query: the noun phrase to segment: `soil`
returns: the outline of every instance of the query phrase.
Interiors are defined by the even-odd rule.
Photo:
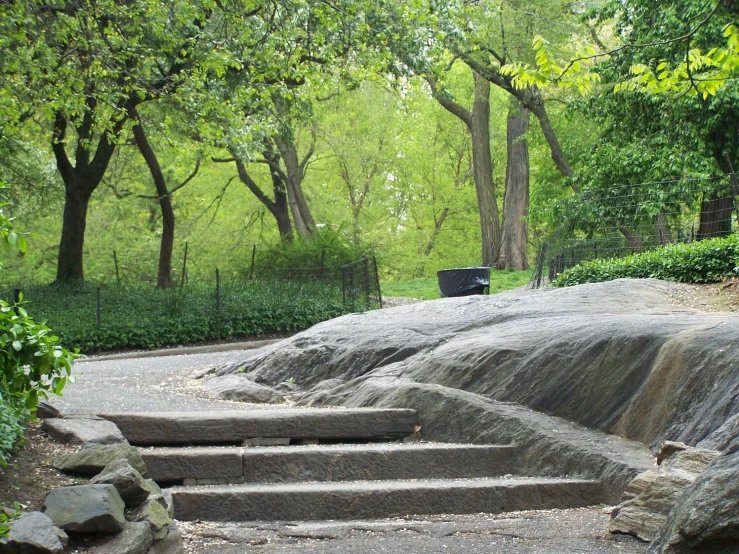
[[[19,445],[9,462],[8,467],[0,472],[0,506],[6,506],[12,508],[17,501],[23,511],[29,511],[41,510],[47,494],[52,488],[80,483],[80,480],[70,477],[53,468],[52,464],[54,460],[63,454],[76,451],[78,448],[61,444],[48,437],[40,428],[40,421],[27,424],[24,444]]]

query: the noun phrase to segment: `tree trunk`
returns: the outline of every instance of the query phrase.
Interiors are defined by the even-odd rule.
[[[474,174],[480,219],[482,242],[482,266],[493,267],[498,259],[500,247],[501,233],[498,209],[495,188],[492,175],[492,163],[490,147],[490,131],[489,127],[490,111],[489,101],[490,83],[474,71],[475,95],[470,121],[470,127],[473,151],[473,162]]]
[[[644,247],[642,238],[636,233],[632,232],[629,228],[624,225],[617,225],[617,228],[626,239],[632,252],[639,253],[644,251]]]
[[[529,205],[529,155],[527,141],[525,137],[529,127],[529,111],[517,101],[513,100],[509,109],[507,121],[507,153],[506,182],[501,249],[498,267],[504,269],[526,270],[529,266],[527,257],[528,231],[526,219]]]
[[[656,234],[660,245],[664,245],[672,243],[672,237],[667,218],[666,214],[660,213],[657,217],[655,225]]]
[[[83,259],[87,212],[91,196],[102,181],[115,148],[116,140],[124,126],[127,117],[120,117],[113,124],[111,129],[103,133],[99,139],[93,155],[89,145],[94,138],[92,132],[96,102],[93,98],[87,98],[85,115],[77,128],[77,143],[75,151],[75,166],[70,160],[66,150],[66,134],[68,122],[66,115],[59,110],[55,115],[52,137],[52,147],[57,167],[65,187],[65,205],[63,215],[62,232],[59,246],[56,282],[80,281],[84,279]]]
[[[701,205],[700,221],[697,236],[697,240],[702,240],[707,238],[729,236],[731,231],[733,202],[731,196],[720,196],[714,192],[708,200],[704,199]]]
[[[156,155],[151,146],[140,123],[138,121],[133,128],[134,140],[148,167],[154,183],[162,216],[162,235],[160,243],[160,250],[158,268],[157,285],[160,289],[170,287],[174,284],[172,278],[172,260],[175,225],[175,217],[167,184]]]
[[[449,214],[449,207],[444,207],[439,217],[435,220],[434,229],[431,236],[428,241],[421,258],[416,273],[419,278],[423,277],[425,273],[425,267],[427,259],[431,254],[435,246],[436,241],[440,233],[442,227]]]
[[[297,152],[297,148],[294,141],[278,136],[275,140],[281,155],[286,170],[288,195],[296,227],[300,235],[307,238],[313,235],[316,229],[315,223],[302,190],[303,170],[299,161]]]
[[[61,239],[59,246],[56,282],[84,281],[83,256],[87,212],[91,193],[86,192],[85,187],[73,183],[67,184],[65,181],[65,200]]]
[[[279,156],[271,148],[267,148],[264,153],[265,158],[268,162],[273,188],[274,202],[268,208],[272,214],[276,221],[280,235],[283,241],[290,244],[293,242],[293,237],[292,224],[290,218],[290,208],[288,200],[287,185],[282,178],[280,174],[272,169],[273,164],[279,166]]]

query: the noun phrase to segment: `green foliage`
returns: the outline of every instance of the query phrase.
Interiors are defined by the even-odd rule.
[[[12,509],[7,511],[0,511],[0,540],[10,532],[10,523],[11,521],[20,517],[26,513],[24,510],[25,506],[17,502],[14,502]]]
[[[356,255],[352,246],[346,239],[342,231],[325,228],[319,230],[315,235],[309,238],[296,236],[292,243],[280,242],[263,250],[258,250],[255,262],[255,268],[266,273],[275,269],[299,268],[325,266],[338,266],[346,264],[356,259]]]
[[[0,397],[0,468],[6,467],[10,453],[15,444],[23,435],[23,428],[21,424],[22,416],[15,407],[8,403],[5,398]],[[0,536],[2,536],[2,521],[0,521]]]
[[[425,300],[441,298],[437,278],[417,278],[405,281],[390,282],[382,284],[382,290],[383,296],[394,297],[407,297]],[[531,271],[515,271],[491,270],[490,281],[490,295],[516,288],[527,284],[531,277]]]
[[[341,288],[321,283],[304,284],[276,279],[239,279],[221,283],[220,317],[216,313],[216,297],[213,283],[193,283],[182,288],[162,289],[138,286],[109,286],[101,288],[101,326],[97,326],[97,290],[91,286],[71,286],[33,287],[26,290],[32,309],[58,331],[64,342],[87,353],[105,350],[132,348],[149,349],[217,340],[220,321],[222,337],[254,336],[266,333],[291,332],[304,329],[321,321],[363,309],[364,305],[343,300]]]
[[[739,257],[739,236],[733,234],[731,237],[711,239],[687,244],[677,244],[669,245],[647,252],[635,254],[619,259],[606,259],[589,261],[562,272],[552,284],[556,286],[569,286],[586,283],[607,281],[620,278],[651,278],[690,283],[716,282],[738,273]]]

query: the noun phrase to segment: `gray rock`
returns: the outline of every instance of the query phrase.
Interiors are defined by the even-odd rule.
[[[63,417],[61,413],[58,409],[51,405],[43,401],[38,404],[36,412],[36,416],[40,419],[60,418]]]
[[[75,453],[63,455],[56,460],[54,467],[66,473],[91,477],[101,472],[110,463],[121,459],[125,460],[142,475],[146,476],[146,467],[138,449],[127,444],[116,444],[112,445],[97,445],[87,446]]]
[[[100,418],[86,417],[76,417],[78,418],[52,419],[46,419],[42,424],[42,429],[57,441],[67,444],[90,445],[95,444],[99,445],[116,444],[120,443],[127,444],[126,440],[115,425],[111,422]]]
[[[658,467],[639,475],[627,488],[622,499],[622,503],[614,509],[609,527],[609,532],[631,535],[646,542],[650,541],[662,530],[670,511],[686,490],[695,480],[719,455],[717,451],[688,447],[681,443],[668,442],[663,445],[656,459],[661,462]]]
[[[739,449],[721,456],[699,476],[683,495],[670,512],[664,527],[658,536],[653,540],[648,549],[648,554],[673,554],[702,553],[723,554],[736,553],[739,542]]]
[[[149,496],[150,490],[141,474],[130,465],[126,459],[119,459],[112,462],[105,467],[102,472],[91,479],[89,484],[110,484],[114,485],[123,499],[127,507],[132,507],[137,506],[144,502]]]
[[[314,404],[342,404],[344,396],[363,381],[384,376],[460,389],[500,401],[524,404],[536,410],[651,445],[670,439],[694,445],[720,427],[734,411],[735,399],[739,394],[739,349],[727,347],[739,340],[739,318],[732,314],[708,314],[674,306],[678,285],[652,280],[620,280],[568,288],[510,292],[496,295],[443,299],[337,318],[317,325],[290,338],[245,355],[243,360],[217,370],[221,376],[242,369],[259,383],[272,386],[292,377],[306,391],[329,378],[345,382],[308,399]]]
[[[155,541],[147,553],[148,554],[184,554],[184,549],[182,545],[182,537],[179,528],[173,523],[168,526],[168,533],[164,538]]]
[[[44,504],[44,513],[50,517],[54,524],[68,532],[81,533],[116,533],[122,531],[125,525],[124,511],[125,505],[114,485],[102,484],[104,485],[83,485],[57,488],[52,490],[48,495]]]
[[[40,512],[31,512],[15,520],[11,521],[9,533],[0,543],[0,552],[11,554],[62,554],[67,541],[67,535],[55,526],[51,518]]]
[[[163,538],[167,535],[169,525],[172,523],[172,519],[167,509],[155,498],[151,498],[133,510],[130,515],[129,520],[139,522],[146,522],[150,525],[152,534],[155,540],[159,540]]]
[[[739,448],[739,413],[733,416],[729,419],[718,429],[699,443],[699,447],[726,452],[731,450],[735,450]]]
[[[256,383],[240,374],[233,374],[209,379],[203,386],[204,390],[212,396],[220,399],[254,403],[276,404],[285,402],[284,397],[280,393],[273,389]]]
[[[144,554],[148,551],[152,544],[154,539],[150,527],[147,522],[127,522],[122,532],[104,539],[96,541],[93,544],[89,545],[89,549],[92,554]]]

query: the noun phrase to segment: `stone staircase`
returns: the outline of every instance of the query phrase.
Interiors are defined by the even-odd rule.
[[[151,477],[172,492],[176,519],[222,521],[356,519],[451,513],[455,514],[577,507],[603,503],[604,494],[601,482],[583,479],[516,476],[517,447],[504,445],[479,445],[418,442],[417,414],[413,410],[347,409],[282,409],[208,412],[115,414],[102,416],[116,424],[130,443],[139,447]]]

